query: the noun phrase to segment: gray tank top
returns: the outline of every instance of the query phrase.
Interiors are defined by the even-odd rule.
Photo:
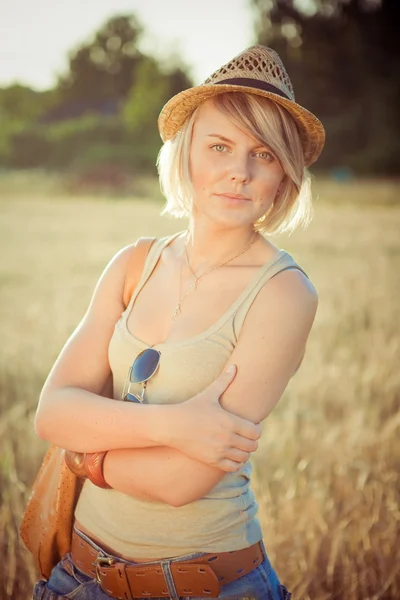
[[[252,468],[250,459],[236,473],[227,473],[222,479],[206,496],[182,507],[172,507],[164,503],[143,501],[114,490],[101,489],[86,481],[80,496],[75,514],[79,522],[96,537],[121,554],[146,558],[169,558],[193,552],[221,552],[248,547],[262,538],[262,532],[257,515],[257,504],[250,485]],[[188,339],[163,343],[153,346],[161,352],[161,360],[157,375],[148,382],[146,390],[146,402],[159,404],[184,402],[204,389],[218,377],[234,349],[247,312],[262,286],[276,274],[288,268],[297,268],[307,275],[287,251],[279,250],[278,255],[260,267],[253,279],[226,312],[207,330]],[[136,297],[151,274],[164,248],[180,233],[156,240],[148,254],[140,280],[127,307],[116,324],[109,346],[109,359],[114,381],[114,399],[120,399],[129,367],[140,352],[149,346],[128,331],[127,321]],[[141,392],[139,384],[132,392]]]

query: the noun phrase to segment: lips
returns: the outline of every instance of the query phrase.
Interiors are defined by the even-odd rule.
[[[229,199],[237,200],[250,201],[250,199],[240,194],[236,194],[228,192],[227,193],[217,194],[215,195],[225,197]]]

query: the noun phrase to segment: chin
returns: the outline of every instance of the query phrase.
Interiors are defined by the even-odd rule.
[[[234,228],[240,227],[247,228],[252,226],[254,221],[249,217],[246,218],[243,214],[240,214],[232,212],[220,213],[217,215],[208,216],[214,223],[223,227],[229,228],[236,227]]]

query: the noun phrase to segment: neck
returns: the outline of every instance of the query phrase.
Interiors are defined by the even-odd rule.
[[[195,273],[200,274],[215,266],[231,259],[237,255],[247,247],[257,237],[253,227],[231,229],[221,228],[215,228],[211,229],[199,223],[190,222],[185,242],[187,254],[191,267]]]

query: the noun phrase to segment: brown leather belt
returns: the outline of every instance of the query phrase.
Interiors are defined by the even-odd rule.
[[[265,559],[261,541],[250,547],[234,551],[218,553],[211,553],[189,560],[172,562],[168,559],[148,565],[144,563],[139,564],[124,562],[118,557],[100,552],[88,542],[73,531],[71,553],[72,561],[76,567],[89,576],[97,579],[103,591],[115,598],[126,600],[138,598],[170,597],[162,565],[169,563],[173,581],[178,596],[206,596],[212,598],[217,598],[220,592],[220,586],[230,583],[252,571]]]

